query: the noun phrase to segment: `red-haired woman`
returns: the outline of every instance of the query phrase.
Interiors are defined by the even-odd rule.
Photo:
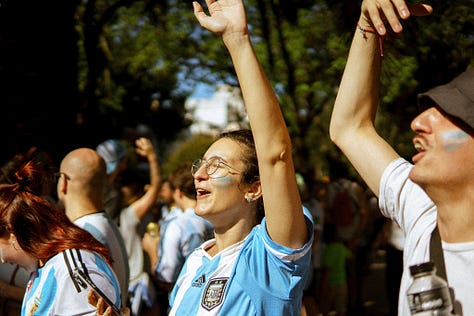
[[[16,183],[10,184],[0,184],[0,258],[2,262],[17,263],[31,273],[22,306],[22,315],[63,315],[67,314],[84,315],[95,315],[97,308],[88,304],[88,293],[90,289],[88,283],[92,282],[108,297],[115,306],[121,306],[119,285],[111,266],[111,260],[107,249],[90,234],[72,223],[63,212],[53,206],[35,193],[35,189],[45,176],[38,164],[29,161],[15,173]]]

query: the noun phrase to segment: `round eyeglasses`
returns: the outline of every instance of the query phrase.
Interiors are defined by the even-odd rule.
[[[228,164],[218,157],[212,157],[207,160],[203,159],[198,159],[194,161],[191,167],[191,174],[194,176],[203,165],[207,174],[212,178],[218,178],[227,176],[229,174],[241,174],[241,171],[234,168]]]

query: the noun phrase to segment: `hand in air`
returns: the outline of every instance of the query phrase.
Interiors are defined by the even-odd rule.
[[[359,22],[364,28],[372,28],[377,31],[378,34],[382,36],[386,34],[387,30],[385,25],[386,21],[395,33],[400,33],[403,29],[399,19],[407,20],[411,16],[425,16],[431,14],[433,10],[431,6],[422,3],[416,4],[406,4],[404,0],[364,0],[362,4],[361,13],[361,18]]]
[[[247,24],[244,6],[241,0],[205,0],[209,11],[209,15],[205,13],[201,5],[196,1],[193,2],[194,14],[201,26],[212,32],[219,34],[223,36],[235,34],[248,34]]]
[[[153,154],[153,149],[154,151],[153,145],[150,139],[142,137],[135,141],[136,149],[137,154],[143,157],[147,157],[148,155]]]

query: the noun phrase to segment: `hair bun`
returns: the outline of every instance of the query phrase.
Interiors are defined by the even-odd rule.
[[[29,181],[28,180],[24,175],[20,174],[20,172],[16,172],[15,175],[17,185],[18,183],[21,186],[27,186],[29,185]]]
[[[41,193],[42,182],[41,181],[41,171],[39,167],[33,161],[29,161],[21,167],[18,171],[14,173],[15,183],[23,190],[39,194]]]

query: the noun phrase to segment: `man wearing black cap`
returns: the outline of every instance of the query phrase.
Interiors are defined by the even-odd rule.
[[[410,282],[409,266],[432,260],[434,251],[429,249],[432,233],[437,226],[442,241],[438,244],[445,267],[448,282],[453,291],[453,304],[456,315],[474,315],[474,272],[474,92],[474,68],[469,69],[447,84],[435,88],[419,96],[419,104],[422,111],[410,124],[416,135],[412,141],[418,153],[412,158],[413,164],[400,157],[395,151],[375,130],[374,123],[378,103],[379,83],[382,53],[378,35],[383,36],[387,31],[383,21],[387,21],[394,32],[399,33],[403,30],[399,19],[407,19],[411,15],[420,16],[430,14],[433,8],[422,4],[408,6],[402,1],[386,1],[385,6],[379,6],[377,0],[364,0],[359,20],[331,118],[330,137],[339,148],[343,151],[374,193],[379,197],[379,205],[383,215],[397,222],[404,232],[406,237],[404,252],[404,269],[400,290],[398,315],[410,315],[406,293]]]

